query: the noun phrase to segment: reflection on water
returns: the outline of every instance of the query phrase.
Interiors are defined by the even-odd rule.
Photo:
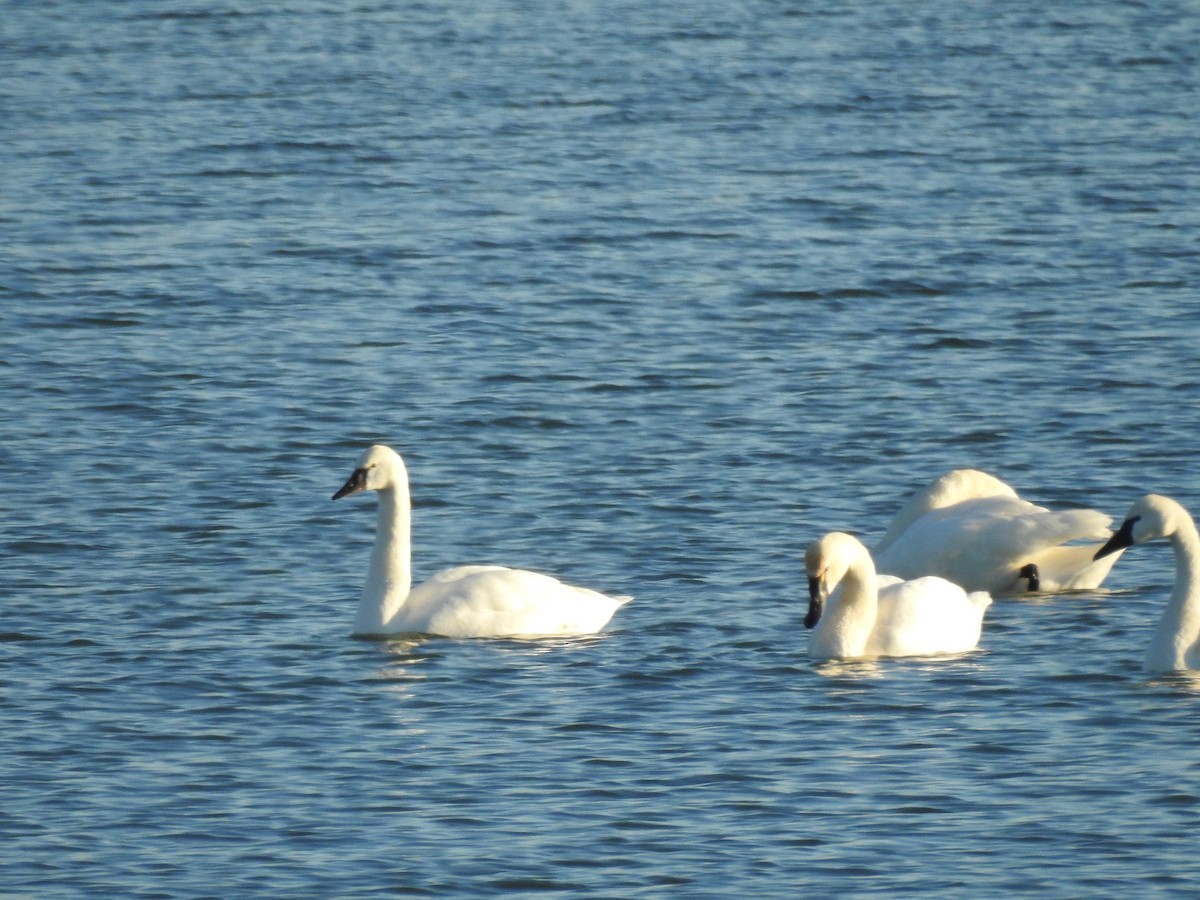
[[[408,684],[415,681],[423,681],[427,676],[417,669],[430,662],[436,662],[443,655],[435,650],[428,652],[421,652],[429,639],[421,636],[407,636],[376,641],[376,644],[387,660],[377,671],[375,676],[378,680]]]
[[[1161,687],[1186,693],[1195,693],[1200,691],[1200,672],[1192,671],[1170,673],[1156,673],[1152,676],[1147,676],[1147,685],[1155,687]]]
[[[825,660],[814,663],[813,671],[826,678],[835,679],[845,679],[852,682],[853,679],[878,677],[882,674],[885,663],[878,659],[863,659],[859,660]]]

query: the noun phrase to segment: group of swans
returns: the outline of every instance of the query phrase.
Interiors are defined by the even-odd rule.
[[[1088,590],[1099,586],[1125,548],[1161,537],[1173,542],[1177,568],[1175,589],[1146,656],[1146,667],[1156,672],[1200,668],[1200,539],[1191,516],[1175,500],[1152,494],[1138,500],[1117,532],[1110,531],[1111,517],[1092,510],[1051,511],[1021,499],[1013,489],[987,473],[963,468],[946,474],[915,494],[897,515],[872,554],[856,537],[835,531],[810,544],[804,557],[810,597],[805,625],[812,630],[808,653],[819,660],[963,653],[978,647],[984,614],[993,597],[1031,591]],[[498,566],[461,566],[441,571],[414,588],[411,582],[411,504],[407,472],[400,456],[388,446],[370,446],[333,500],[371,490],[378,494],[377,530],[369,572],[354,623],[354,634],[366,637],[422,632],[455,638],[580,635],[598,632],[629,599],[567,584],[544,574]]]

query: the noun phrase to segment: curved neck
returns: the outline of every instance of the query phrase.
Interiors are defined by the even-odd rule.
[[[865,552],[853,560],[839,586],[837,596],[833,598],[818,626],[821,635],[814,635],[829,654],[838,657],[855,657],[863,654],[877,618],[878,586],[875,567]]]
[[[360,634],[373,634],[383,632],[401,609],[411,589],[411,512],[409,492],[406,484],[400,484],[378,491],[378,505],[376,538],[371,557],[369,573],[354,624],[354,632]]]
[[[1176,570],[1174,587],[1168,605],[1159,621],[1156,631],[1147,654],[1147,667],[1160,670],[1177,670],[1187,668],[1187,655],[1200,639],[1200,537],[1192,520],[1188,517],[1170,537],[1175,556]]]

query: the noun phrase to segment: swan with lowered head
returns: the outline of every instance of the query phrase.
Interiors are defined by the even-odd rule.
[[[1095,555],[1099,559],[1131,546],[1159,538],[1167,538],[1173,547],[1176,569],[1174,588],[1145,655],[1145,668],[1150,671],[1165,672],[1200,669],[1200,538],[1193,518],[1179,503],[1165,496],[1148,494],[1133,503],[1123,524],[1111,538]]]
[[[989,474],[973,469],[958,469],[945,474],[915,494],[900,511],[873,552],[878,569],[905,579],[937,574],[971,591],[986,591],[997,597],[1030,590],[1054,591],[1098,588],[1119,555],[1096,559],[1096,551],[1111,534],[1111,517],[1090,509],[1052,511],[1021,499],[1011,487]]]
[[[589,589],[570,586],[544,574],[496,566],[462,566],[441,571],[414,588],[411,584],[411,505],[407,472],[401,457],[389,447],[377,444],[365,451],[351,477],[333,496],[334,500],[369,489],[378,493],[377,531],[368,576],[352,632],[363,637],[417,632],[457,638],[515,636],[530,637],[589,634],[599,631],[630,597],[605,595]]]
[[[967,593],[960,586],[933,575],[905,581],[879,576],[867,548],[853,536],[834,531],[809,545],[804,558],[809,587],[809,607],[804,626],[813,630],[809,646],[809,655],[821,659],[841,659],[886,656],[923,656],[958,653],[976,649],[980,638],[983,614],[992,601],[986,592]]]

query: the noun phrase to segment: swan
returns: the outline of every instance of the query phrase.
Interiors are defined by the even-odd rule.
[[[1055,591],[1098,588],[1114,564],[1118,555],[1095,560],[1096,549],[1110,536],[1112,517],[1090,509],[1052,511],[1021,499],[1013,488],[986,472],[961,468],[945,474],[915,494],[899,512],[873,551],[879,569],[906,579],[936,574],[972,591],[986,591],[997,597],[1029,590]],[[1090,544],[1071,543],[1091,540]]]
[[[839,659],[884,656],[922,656],[965,652],[978,647],[984,612],[993,600],[986,592],[968,593],[957,585],[933,575],[905,581],[877,574],[869,551],[859,540],[845,533],[831,532],[808,546],[804,560],[809,584],[809,607],[804,626],[812,630],[808,655],[821,659]]]
[[[1166,496],[1147,494],[1134,503],[1121,527],[1096,554],[1098,560],[1131,546],[1159,538],[1167,538],[1173,546],[1176,568],[1174,588],[1145,655],[1144,667],[1149,671],[1164,672],[1200,669],[1200,538],[1193,518],[1178,502]]]
[[[335,500],[370,489],[378,493],[377,531],[368,576],[352,631],[360,637],[419,632],[457,638],[475,637],[577,635],[598,632],[630,597],[605,595],[589,589],[572,586],[540,573],[497,566],[460,566],[439,572],[415,588],[411,587],[411,503],[406,469],[400,455],[387,446],[375,445],[365,451],[347,482],[331,497]]]

